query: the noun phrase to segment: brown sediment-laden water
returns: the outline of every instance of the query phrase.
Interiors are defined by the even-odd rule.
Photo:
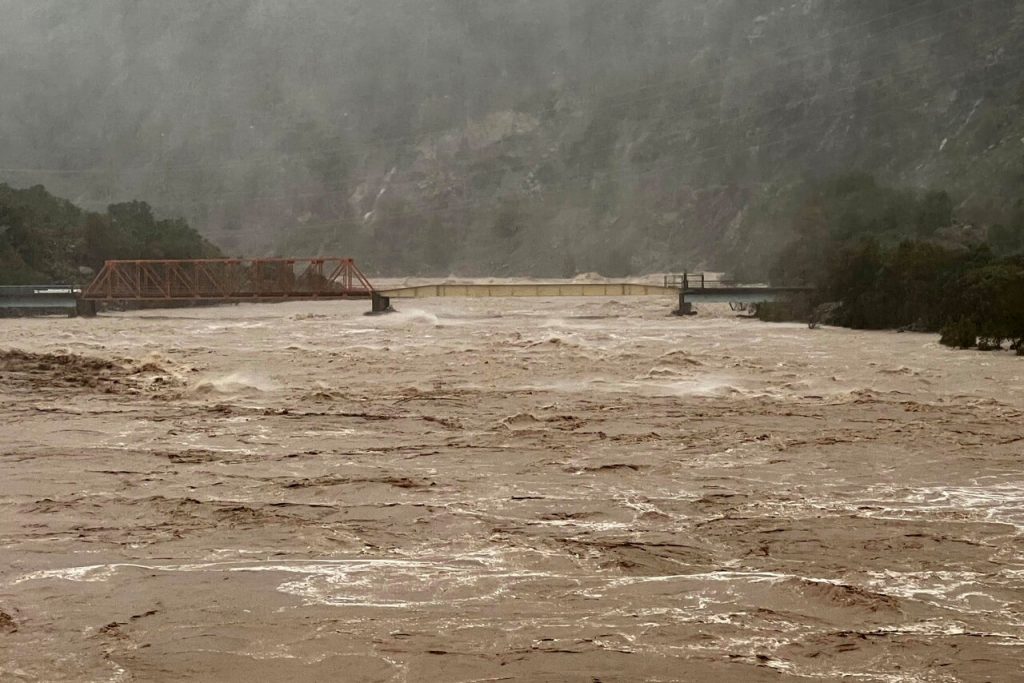
[[[673,302],[657,299],[437,300],[401,304],[397,314],[367,318],[365,302],[318,302],[111,314],[90,320],[6,320],[0,348],[0,679],[4,681],[805,681],[1013,681],[1024,668],[1024,358],[944,349],[933,336],[758,323],[716,308],[684,320],[666,315]]]

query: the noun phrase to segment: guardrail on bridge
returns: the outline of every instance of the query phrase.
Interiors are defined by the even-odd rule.
[[[81,288],[73,285],[57,284],[55,285],[32,285],[0,286],[0,317],[18,317],[52,315],[62,315],[73,316],[78,313],[78,297],[81,293]]]

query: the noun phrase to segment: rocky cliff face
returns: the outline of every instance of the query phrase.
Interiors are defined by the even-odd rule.
[[[870,171],[891,184],[948,189],[967,221],[998,221],[1024,193],[1024,6],[1012,0],[945,1],[706,0],[624,3],[607,0],[459,0],[293,3],[270,0],[227,0],[168,10],[162,4],[101,1],[78,7],[55,1],[8,9],[11,19],[0,28],[0,88],[13,95],[0,106],[8,163],[0,178],[19,184],[42,182],[92,208],[131,196],[148,200],[164,212],[183,215],[228,251],[250,253],[350,253],[378,272],[554,275],[596,270],[609,274],[705,267],[758,272],[789,235],[789,208],[809,181],[849,169]]]

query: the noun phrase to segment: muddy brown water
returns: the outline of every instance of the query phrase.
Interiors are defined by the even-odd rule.
[[[5,320],[0,328],[0,681],[809,681],[1015,681],[1024,669],[1024,358],[943,349],[934,336],[821,329],[740,320],[715,307],[687,320],[665,316],[672,303],[658,299],[451,300],[402,303],[394,316],[365,317],[366,302],[328,302],[113,314],[90,320]]]

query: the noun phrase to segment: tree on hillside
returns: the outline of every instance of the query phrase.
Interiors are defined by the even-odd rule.
[[[156,219],[150,206],[142,201],[111,205],[106,213],[86,213],[66,200],[53,196],[41,186],[21,190],[0,184],[0,283],[20,283],[75,282],[83,279],[81,265],[96,269],[109,259],[186,258],[218,256],[220,252],[181,219]]]

